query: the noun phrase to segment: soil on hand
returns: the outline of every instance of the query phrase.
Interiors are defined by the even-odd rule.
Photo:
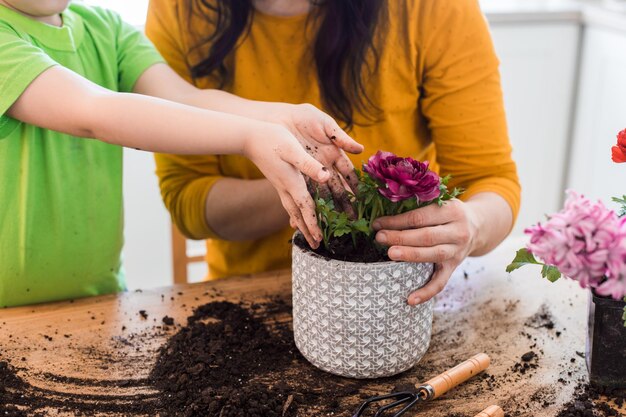
[[[356,237],[356,247],[350,234],[337,238],[332,238],[329,243],[329,248],[327,249],[322,242],[317,250],[312,250],[302,235],[298,234],[294,240],[294,244],[301,248],[315,253],[323,257],[342,261],[368,263],[390,261],[386,253],[386,249],[381,247],[370,241],[360,234]]]

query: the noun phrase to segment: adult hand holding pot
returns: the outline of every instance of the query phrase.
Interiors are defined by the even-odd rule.
[[[435,204],[419,208],[399,215],[378,218],[373,224],[373,228],[378,231],[376,237],[377,242],[389,247],[388,253],[389,259],[397,261],[435,263],[436,269],[431,280],[427,285],[411,294],[408,299],[409,305],[416,305],[429,300],[444,289],[454,269],[468,256],[480,256],[492,250],[509,232],[512,222],[512,214],[505,200],[495,193],[484,192],[473,195],[465,202],[458,199],[452,199],[439,206]]]

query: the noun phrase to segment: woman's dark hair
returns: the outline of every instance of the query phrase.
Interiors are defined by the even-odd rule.
[[[311,52],[316,67],[323,104],[332,115],[341,121],[349,128],[355,124],[354,112],[357,111],[371,121],[379,110],[366,93],[364,74],[375,72],[378,62],[375,37],[376,29],[386,10],[384,6],[386,0],[310,0],[313,8],[311,15],[314,19],[318,19],[317,32]],[[231,75],[225,63],[227,57],[247,35],[255,11],[251,0],[188,0],[190,4],[189,11],[203,10],[203,17],[213,22],[215,26],[214,32],[201,40],[199,47],[206,43],[211,44],[207,57],[194,64],[191,70],[192,77],[197,79],[208,76],[217,76],[221,88],[228,83]]]

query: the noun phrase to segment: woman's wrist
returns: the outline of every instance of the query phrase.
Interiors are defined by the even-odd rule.
[[[213,233],[225,240],[238,241],[259,239],[281,230],[289,225],[289,217],[283,208],[279,196],[270,182],[266,179],[245,179],[224,177],[214,184],[205,201],[205,216],[207,224]]]
[[[475,195],[468,199],[465,204],[467,212],[468,222],[472,231],[472,242],[471,249],[469,253],[472,256],[482,256],[495,248],[508,234],[511,229],[513,221],[512,213],[508,203],[500,195],[493,192],[483,192]]]

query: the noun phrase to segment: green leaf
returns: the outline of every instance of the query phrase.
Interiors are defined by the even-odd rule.
[[[626,195],[624,195],[620,198],[618,197],[614,197],[613,196],[612,201],[622,204],[626,204]]]
[[[526,250],[528,249],[523,248],[518,250],[515,257],[511,263],[506,267],[506,272],[511,272],[525,265],[532,264],[543,265],[537,261],[531,253]]]
[[[351,225],[354,230],[364,233],[368,234],[371,230],[370,231],[369,223],[365,218],[361,218],[361,219],[354,221],[353,221]]]
[[[623,195],[622,198],[614,197],[612,198],[612,202],[613,201],[620,204],[621,205],[620,210],[618,214],[619,217],[622,217],[626,215],[626,195]]]
[[[333,232],[333,236],[336,237],[340,237],[345,235],[351,233],[351,232],[350,228],[346,225],[347,226],[343,226],[336,228]]]
[[[543,265],[541,273],[543,278],[547,278],[550,282],[554,282],[558,280],[561,276],[561,274],[559,270],[554,266],[548,265]]]

